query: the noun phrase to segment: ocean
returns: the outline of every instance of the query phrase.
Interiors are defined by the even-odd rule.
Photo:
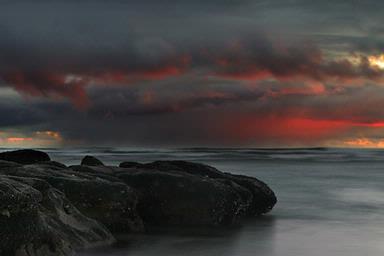
[[[119,242],[108,248],[98,248],[78,253],[82,256],[153,256],[169,256],[174,255],[193,256],[323,256],[384,256],[384,150],[366,149],[334,149],[326,148],[274,149],[193,148],[175,149],[160,149],[94,148],[90,149],[78,148],[76,149],[46,149],[53,159],[68,164],[78,164],[83,156],[87,154],[96,156],[107,164],[116,165],[123,161],[131,161],[148,162],[156,160],[168,160],[172,159],[193,161],[212,165],[220,170],[257,177],[267,183],[275,192],[278,198],[278,203],[270,213],[260,218],[244,221],[241,225],[227,229],[189,229],[153,231],[147,234],[133,235],[119,238]]]

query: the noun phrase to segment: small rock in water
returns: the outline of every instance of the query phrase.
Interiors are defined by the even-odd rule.
[[[8,151],[0,153],[0,160],[15,162],[21,164],[32,164],[42,162],[50,161],[50,159],[49,155],[44,152],[35,150],[27,149],[22,149],[24,150]]]
[[[87,156],[84,157],[81,162],[81,165],[92,166],[104,166],[104,164],[98,159],[92,156],[87,155]]]
[[[143,164],[136,162],[129,161],[125,161],[125,162],[120,163],[119,167],[124,168],[134,168],[143,166]]]

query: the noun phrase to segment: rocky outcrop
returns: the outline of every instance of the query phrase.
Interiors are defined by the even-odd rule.
[[[253,216],[263,214],[269,212],[277,202],[274,192],[263,182],[255,178],[241,175],[235,175],[228,173],[224,173],[210,166],[202,164],[183,161],[155,161],[155,162],[144,164],[129,162],[124,162],[120,164],[120,167],[132,166],[137,170],[149,170],[156,171],[168,174],[177,173],[180,175],[185,174],[183,175],[189,174],[189,176],[197,177],[204,180],[209,180],[213,182],[218,182],[230,187],[233,190],[242,198],[239,211],[246,216]],[[129,185],[135,187],[133,183]]]
[[[32,164],[40,162],[50,161],[50,159],[49,155],[44,152],[28,149],[22,149],[24,150],[9,151],[0,153],[0,160],[8,161],[23,164]]]
[[[137,197],[137,193],[117,178],[110,175],[108,177],[101,172],[97,175],[90,173],[76,171],[76,168],[72,169],[48,163],[18,166],[12,165],[12,168],[2,168],[0,163],[0,174],[22,177],[37,178],[43,180],[55,188],[64,193],[69,200],[83,213],[87,216],[99,221],[113,231],[129,232],[134,231],[143,231],[143,225],[141,220],[136,211]],[[4,167],[7,164],[3,162]]]
[[[112,233],[120,233],[143,232],[145,226],[226,226],[237,222],[244,217],[263,214],[271,210],[276,202],[276,198],[272,190],[263,182],[255,178],[225,173],[206,165],[182,161],[158,161],[146,164],[131,162],[120,163],[120,167],[105,166],[95,158],[89,157],[84,158],[81,165],[67,167],[44,156],[45,152],[31,153],[34,157],[29,158],[17,151],[17,153],[7,152],[8,158],[14,161],[0,161],[0,255],[23,255],[38,256],[47,255],[58,256],[71,255],[74,250],[114,242]],[[14,157],[19,154],[23,155],[19,160]]]

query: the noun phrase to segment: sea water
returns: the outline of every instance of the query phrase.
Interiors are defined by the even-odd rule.
[[[220,170],[257,177],[266,182],[276,193],[279,202],[270,213],[260,218],[245,221],[242,225],[225,229],[187,229],[154,231],[147,234],[125,236],[119,238],[119,242],[108,248],[99,248],[81,252],[77,255],[88,256],[150,256],[191,255],[206,256],[338,256],[384,256],[384,151],[365,149],[330,149],[326,148],[298,149],[209,149],[203,148],[181,149],[159,149],[153,150],[137,149],[89,148],[87,149],[54,149],[48,150],[53,159],[68,164],[78,164],[85,154],[92,154],[108,164],[116,165],[122,161],[133,161],[148,162],[156,160],[185,160],[205,163],[214,166]]]

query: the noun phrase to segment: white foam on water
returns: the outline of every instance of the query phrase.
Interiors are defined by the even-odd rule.
[[[340,200],[345,202],[356,203],[374,205],[384,205],[384,190],[375,189],[371,188],[346,188],[339,191],[335,192],[334,191],[335,196]]]

